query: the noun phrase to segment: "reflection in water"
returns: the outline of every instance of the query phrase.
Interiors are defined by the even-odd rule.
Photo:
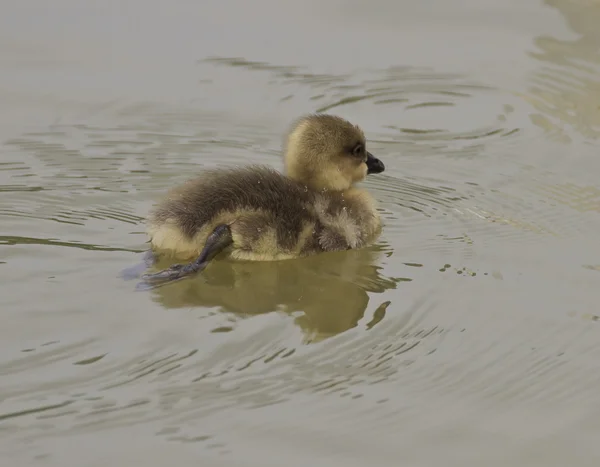
[[[568,131],[562,125],[567,125],[588,138],[600,138],[600,51],[600,3],[592,0],[544,0],[545,4],[557,9],[565,18],[570,28],[581,36],[573,40],[561,40],[546,36],[539,37],[534,41],[540,51],[529,54],[543,63],[543,67],[533,75],[535,85],[530,88],[530,95],[524,96],[540,113],[531,115],[532,122],[546,130],[559,140],[565,142],[571,141]]]
[[[295,315],[295,323],[302,328],[309,343],[340,333],[356,326],[363,317],[369,301],[369,293],[379,293],[395,288],[398,283],[409,279],[386,278],[381,275],[377,266],[380,253],[376,248],[358,250],[330,253],[295,260],[266,262],[246,262],[227,260],[215,261],[201,274],[193,278],[180,281],[152,290],[154,300],[167,308],[200,307],[212,308],[217,307],[238,317],[281,311]],[[388,302],[383,302],[367,326],[372,327],[384,317]],[[160,263],[157,268],[161,269],[166,266]]]

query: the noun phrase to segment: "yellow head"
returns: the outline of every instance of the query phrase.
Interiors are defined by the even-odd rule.
[[[285,168],[288,176],[316,190],[342,191],[350,188],[353,184],[362,181],[368,174],[384,172],[385,165],[366,150],[366,141],[363,131],[357,126],[340,117],[324,114],[315,114],[300,118],[292,127],[287,137],[285,148]]]

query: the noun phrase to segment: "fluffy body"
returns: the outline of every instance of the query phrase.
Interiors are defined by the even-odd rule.
[[[219,225],[225,224],[230,227],[233,243],[228,250],[232,258],[245,260],[281,260],[310,255],[322,252],[360,248],[374,241],[382,228],[374,200],[366,191],[353,188],[343,191],[315,190],[267,166],[250,166],[248,167],[210,170],[171,191],[163,202],[156,207],[150,216],[148,229],[153,249],[173,257],[184,260],[198,257],[212,231]]]
[[[265,166],[251,165],[247,167],[208,170],[192,180],[171,190],[152,212],[148,220],[148,232],[153,253],[191,261],[187,264],[176,264],[165,270],[143,276],[148,280],[155,283],[175,280],[202,270],[219,254],[226,252],[234,259],[263,261],[290,259],[324,252],[361,248],[374,242],[382,229],[374,199],[367,192],[353,187],[370,173],[384,172],[384,164],[366,150],[366,142],[362,129],[339,117],[325,114],[305,116],[295,122],[287,136],[284,154],[285,174]]]

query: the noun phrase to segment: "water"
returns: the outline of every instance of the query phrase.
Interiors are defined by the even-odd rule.
[[[600,3],[594,0],[365,2],[354,1],[254,2],[91,2],[33,1],[5,4],[0,19],[0,285],[0,452],[4,465],[84,466],[133,465],[279,466],[283,464],[325,466],[565,466],[596,466],[600,458],[600,334],[599,321],[600,245],[600,145]],[[215,263],[204,275],[149,292],[135,292],[134,284],[119,279],[120,270],[138,263],[145,248],[144,215],[168,188],[208,166],[258,162],[281,167],[281,136],[294,117],[323,109],[361,124],[369,139],[369,149],[384,161],[387,171],[365,183],[380,202],[386,229],[374,248],[299,261],[265,264]]]

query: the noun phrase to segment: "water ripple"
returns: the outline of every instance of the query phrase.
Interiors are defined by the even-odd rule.
[[[258,118],[249,121],[185,106],[178,108],[147,103],[110,103],[100,113],[19,135],[5,141],[0,176],[3,268],[12,274],[1,298],[8,342],[1,364],[0,413],[4,432],[17,442],[142,425],[166,440],[226,447],[236,430],[223,420],[260,425],[256,410],[277,423],[270,441],[300,431],[319,437],[334,420],[343,436],[356,428],[355,419],[376,438],[390,436],[407,443],[426,432],[442,438],[460,426],[463,434],[496,432],[501,414],[597,401],[597,301],[598,260],[592,233],[600,229],[598,187],[552,167],[533,164],[524,151],[539,142],[539,133],[527,128],[529,104],[509,92],[456,75],[409,68],[363,71],[346,75],[313,74],[299,67],[283,67],[239,59],[214,59],[210,65],[266,75],[283,111],[298,96],[282,85],[290,82],[317,109],[361,117],[372,149],[386,161],[387,171],[364,182],[379,201],[385,226],[381,240],[373,248],[287,262],[256,264],[216,261],[202,275],[142,294],[113,276],[146,248],[142,222],[154,200],[168,188],[207,166],[255,162],[281,165],[279,130]]]
[[[315,112],[344,112],[343,107],[355,107],[369,104],[375,106],[373,114],[389,115],[391,119],[419,125],[411,126],[387,123],[385,127],[388,131],[383,139],[369,138],[375,142],[389,143],[401,141],[421,148],[423,153],[433,151],[461,157],[471,157],[482,153],[482,144],[503,144],[520,136],[521,128],[517,122],[510,124],[511,117],[517,116],[515,110],[523,107],[523,102],[511,93],[480,83],[472,82],[465,76],[408,67],[391,67],[385,70],[369,71],[358,70],[351,75],[315,75],[307,71],[302,71],[297,67],[288,67],[254,62],[239,58],[218,57],[209,59],[204,62],[218,66],[240,67],[253,72],[266,73],[282,86],[289,83],[298,84],[312,92],[312,99],[321,102]],[[460,115],[467,129],[463,130],[447,128],[448,123],[457,128],[457,119],[448,118],[449,114]],[[287,95],[286,101],[293,96]],[[487,124],[481,125],[487,119]]]

